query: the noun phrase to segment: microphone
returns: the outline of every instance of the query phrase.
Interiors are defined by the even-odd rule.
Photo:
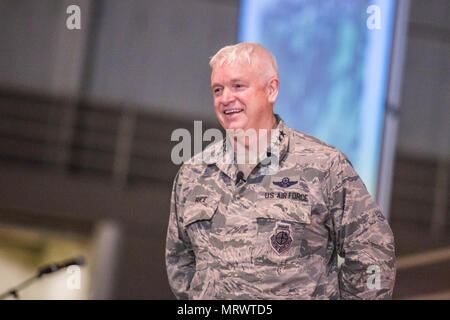
[[[11,289],[0,295],[0,300],[4,299],[10,296],[14,296],[17,299],[19,299],[18,291],[28,286],[35,281],[45,274],[49,274],[72,265],[77,265],[81,266],[85,264],[85,259],[82,255],[78,257],[58,263],[51,264],[46,266],[39,269],[37,274],[21,283],[16,287]]]
[[[240,170],[237,174],[235,185],[237,185],[241,180],[245,182],[244,175],[245,174],[241,171]]]
[[[74,265],[83,266],[85,263],[85,259],[83,256],[79,256],[81,257],[74,258],[58,263],[54,263],[43,267],[39,269],[38,273],[38,277],[41,277],[42,275],[52,273],[69,266]]]

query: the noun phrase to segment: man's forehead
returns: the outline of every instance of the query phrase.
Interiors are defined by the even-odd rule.
[[[211,81],[215,80],[222,80],[222,78],[226,78],[227,81],[236,81],[246,79],[254,75],[255,74],[255,70],[254,66],[248,64],[248,63],[234,63],[230,64],[224,63],[223,65],[214,67],[211,74]]]

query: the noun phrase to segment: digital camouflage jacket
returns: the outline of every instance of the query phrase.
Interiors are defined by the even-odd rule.
[[[168,279],[173,292],[178,299],[389,299],[392,295],[396,271],[393,234],[385,218],[346,156],[338,149],[325,143],[318,139],[290,128],[277,115],[279,134],[273,138],[270,146],[279,165],[279,169],[272,175],[263,170],[267,164],[259,163],[248,176],[236,184],[237,166],[231,161],[222,161],[212,153],[211,161],[202,164],[184,163],[178,171],[173,184],[166,244],[166,263]],[[227,148],[225,143],[215,143],[213,147]],[[344,259],[338,269],[338,255]]]

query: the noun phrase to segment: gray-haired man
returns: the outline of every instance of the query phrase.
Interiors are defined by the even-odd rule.
[[[271,53],[258,44],[242,43],[222,48],[211,60],[212,74],[211,78],[215,112],[220,123],[227,132],[234,129],[255,130],[257,134],[270,131],[267,148],[258,148],[257,163],[235,161],[237,157],[229,157],[227,152],[215,153],[208,163],[184,163],[174,180],[166,245],[166,264],[169,283],[177,298],[204,299],[384,299],[391,298],[395,276],[394,239],[388,223],[349,161],[341,151],[313,137],[289,128],[278,115],[274,114],[274,105],[278,95],[279,83],[277,64]],[[230,149],[229,138],[202,151],[211,153],[211,148]],[[278,170],[267,175],[267,167],[275,161]],[[247,151],[250,144],[261,142],[248,139],[243,141]],[[231,138],[231,149],[236,150],[237,140]],[[338,255],[345,260],[338,269]]]

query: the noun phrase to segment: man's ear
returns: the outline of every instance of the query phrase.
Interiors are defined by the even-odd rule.
[[[280,81],[279,80],[277,77],[273,77],[275,78],[270,79],[267,85],[267,89],[268,99],[270,103],[275,103],[276,100],[279,92]]]

